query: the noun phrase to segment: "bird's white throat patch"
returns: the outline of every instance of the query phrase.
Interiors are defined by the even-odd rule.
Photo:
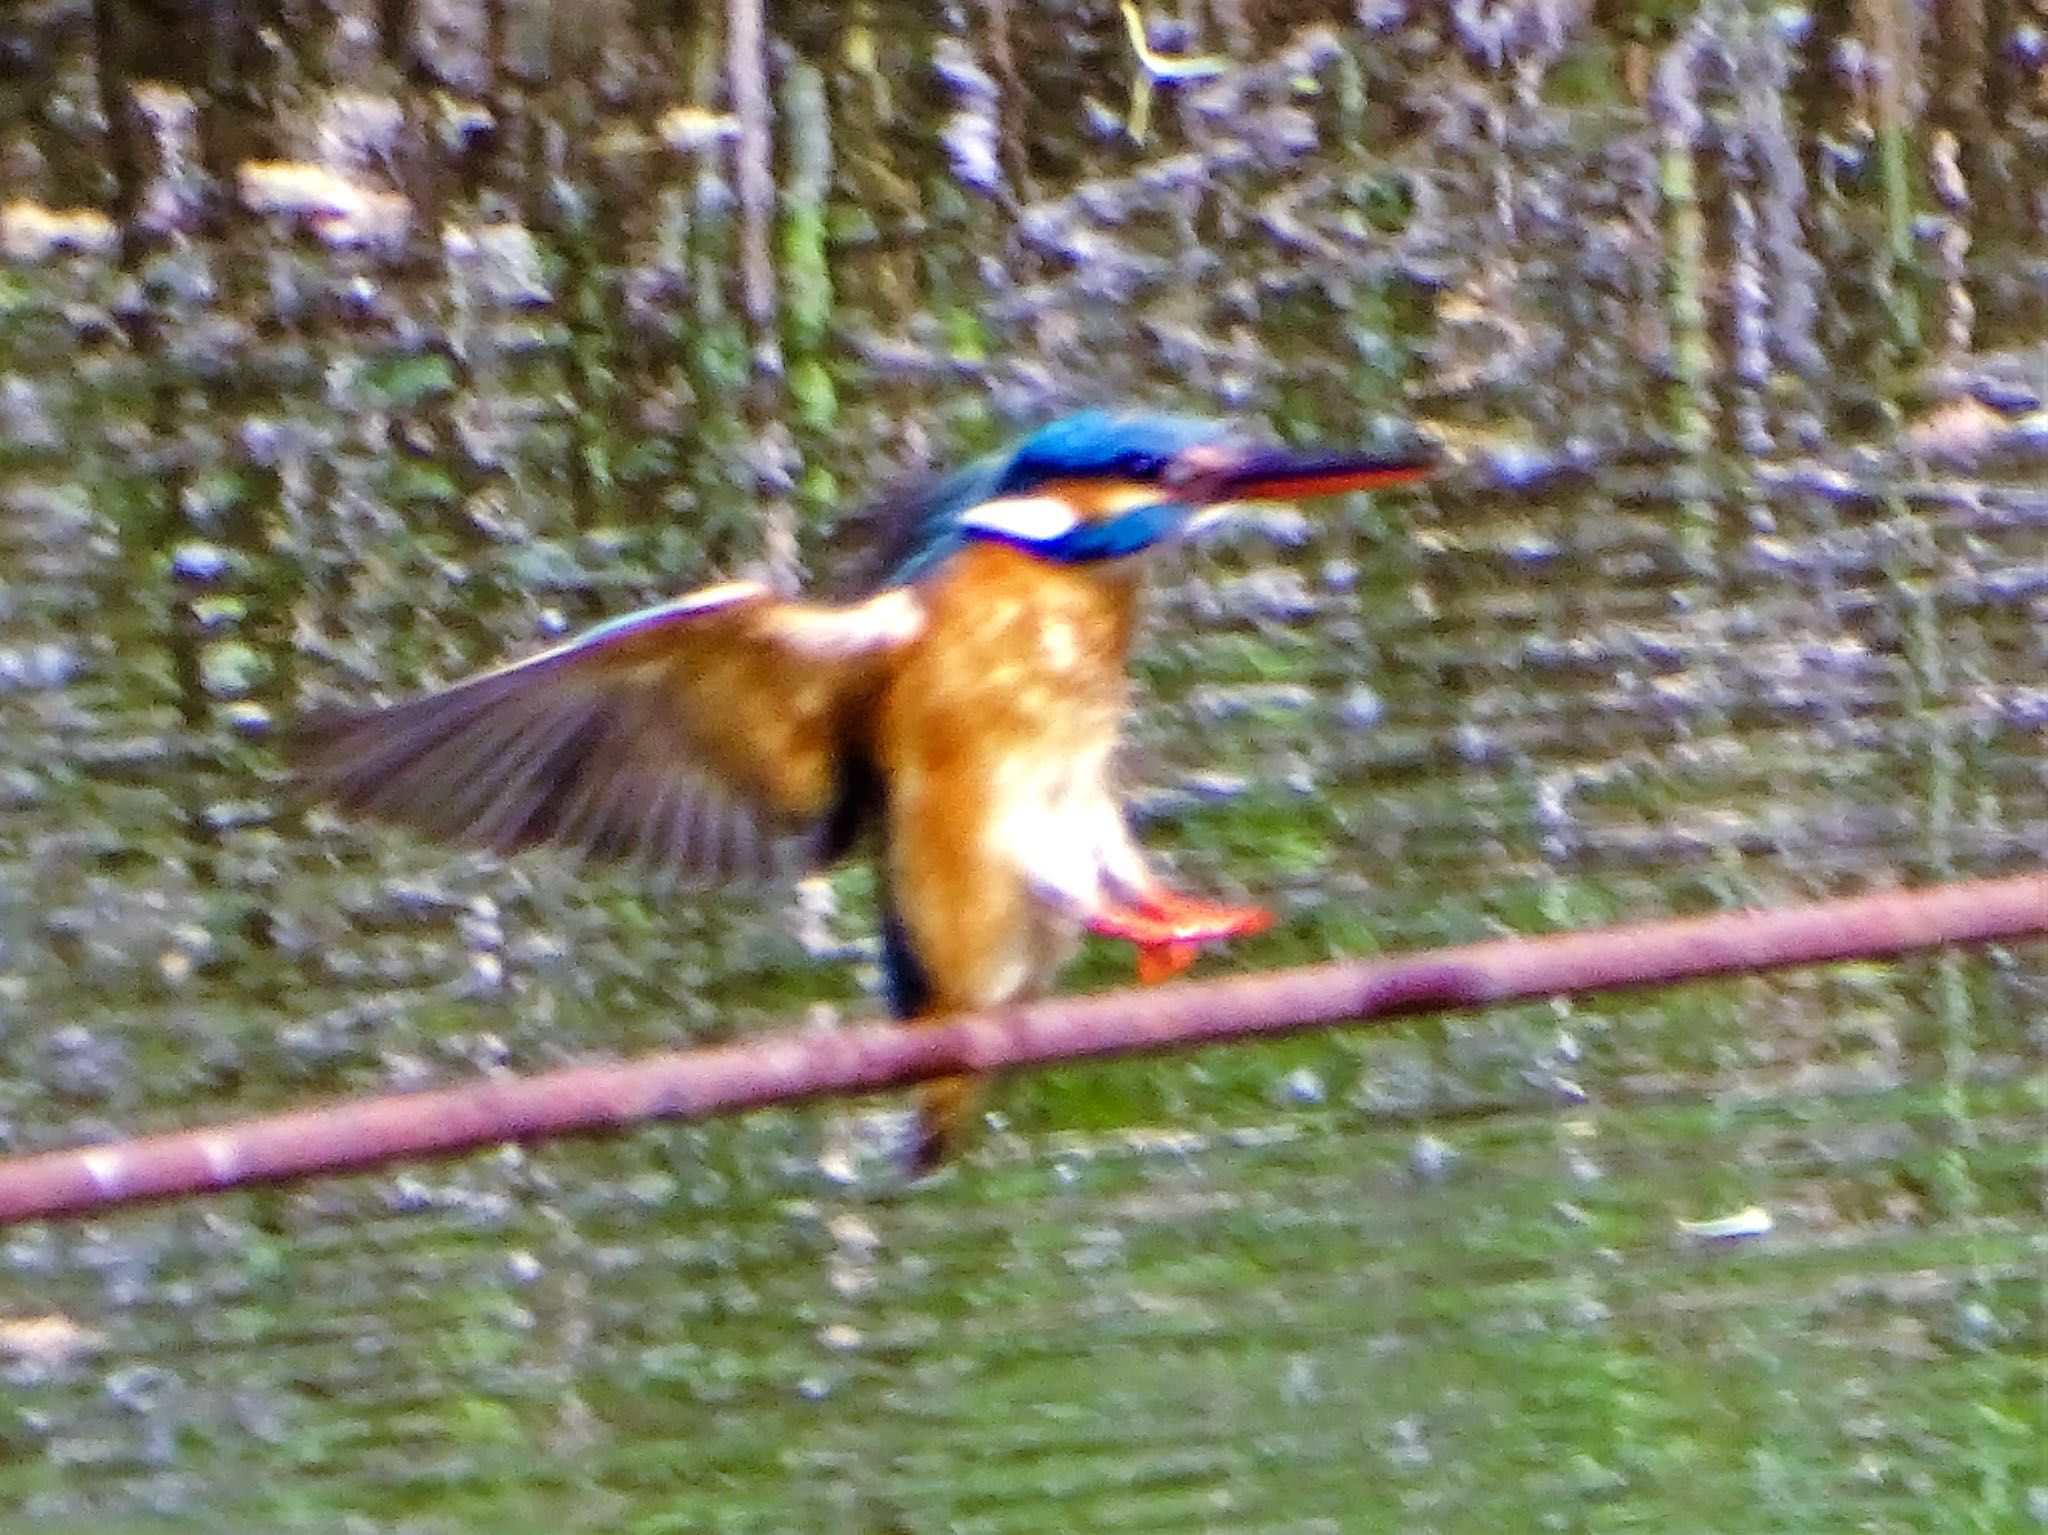
[[[1030,544],[1051,543],[1073,531],[1081,521],[1076,511],[1066,500],[1056,496],[1018,496],[999,498],[977,504],[961,515],[961,526]]]

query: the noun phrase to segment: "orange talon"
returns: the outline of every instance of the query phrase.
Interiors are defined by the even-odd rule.
[[[1155,985],[1174,978],[1184,972],[1199,954],[1200,944],[1193,941],[1179,941],[1160,944],[1140,944],[1136,946],[1136,973],[1140,985]]]

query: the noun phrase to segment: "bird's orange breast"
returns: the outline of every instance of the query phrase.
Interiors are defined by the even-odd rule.
[[[1135,575],[1065,567],[996,542],[971,544],[920,590],[926,616],[925,630],[892,678],[888,711],[898,717],[897,737],[880,742],[884,752],[914,744],[902,734],[915,718],[915,745],[943,756],[986,749],[1067,752],[1115,738],[1128,699],[1126,673],[1135,604]]]
[[[1063,567],[997,543],[973,544],[921,589],[927,625],[883,689],[869,750],[885,786],[891,890],[942,1006],[976,1006],[1005,1001],[1045,982],[1072,945],[1072,915],[1050,910],[1037,890],[1070,865],[1091,867],[1106,818],[1116,814],[1108,776],[1127,702],[1126,671],[1135,607],[1135,573]]]

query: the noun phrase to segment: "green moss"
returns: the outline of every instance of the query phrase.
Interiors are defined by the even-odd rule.
[[[454,504],[460,497],[460,488],[449,471],[437,463],[399,458],[386,460],[379,474],[379,492],[391,503],[400,507],[440,507]]]
[[[369,400],[381,409],[404,412],[430,400],[446,397],[455,391],[456,382],[453,366],[447,357],[438,353],[374,356],[364,363],[358,379]]]
[[[788,384],[792,400],[805,428],[820,433],[830,432],[838,420],[837,392],[829,371],[818,359],[806,358],[797,362],[790,370]]]

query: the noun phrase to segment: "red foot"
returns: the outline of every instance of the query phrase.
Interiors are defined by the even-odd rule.
[[[1198,944],[1257,933],[1271,925],[1271,914],[1260,908],[1224,906],[1201,902],[1166,892],[1151,892],[1139,902],[1128,906],[1105,906],[1089,918],[1088,927],[1100,935],[1126,940],[1142,947],[1181,942]]]
[[[1273,923],[1272,913],[1255,906],[1230,906],[1207,902],[1160,887],[1148,892],[1141,904],[1144,911],[1171,921],[1186,937],[1198,937],[1205,941],[1250,935],[1268,929]]]
[[[1272,915],[1260,908],[1214,905],[1156,886],[1129,906],[1109,906],[1097,912],[1087,923],[1091,931],[1130,942],[1137,948],[1137,974],[1141,984],[1154,984],[1175,977],[1191,965],[1204,943],[1253,934],[1271,926]]]
[[[1201,944],[1191,941],[1177,941],[1161,944],[1136,946],[1136,976],[1141,985],[1155,985],[1171,979],[1185,971],[1198,955]]]

